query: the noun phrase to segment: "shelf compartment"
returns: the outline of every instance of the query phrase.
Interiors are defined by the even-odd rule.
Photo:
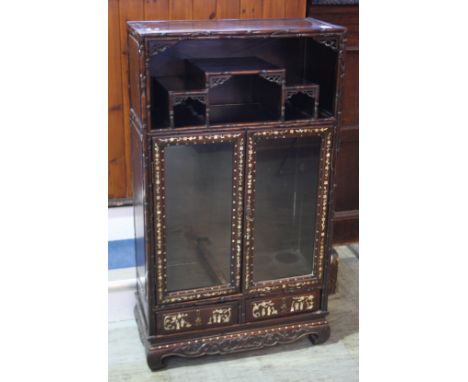
[[[200,93],[195,93],[193,94],[185,94],[173,97],[172,106],[172,114],[170,114],[170,122],[171,126],[176,128],[180,127],[195,126],[201,126],[206,125],[206,94]]]
[[[210,124],[214,125],[236,123],[258,122],[265,121],[274,121],[278,120],[278,114],[263,105],[259,103],[252,103],[248,104],[234,104],[216,105],[210,107]]]
[[[153,104],[152,112],[154,120],[154,126],[157,128],[173,128],[206,125],[207,103],[207,90],[193,88],[187,80],[179,77],[162,77],[160,78],[154,78],[153,84],[154,88],[155,100]]]
[[[257,57],[230,57],[228,58],[212,58],[190,59],[186,60],[186,68],[187,74],[191,80],[191,85],[199,87],[211,88],[222,84],[232,76],[249,75],[259,75],[271,81],[281,84],[285,81],[285,69],[276,65],[270,63]]]
[[[284,87],[285,116],[285,120],[319,119],[319,85],[312,83],[303,83],[295,82],[295,85],[289,85]]]
[[[246,122],[274,121],[283,119],[282,96],[286,73],[285,69],[257,57],[231,57],[229,58],[212,58],[190,59],[186,60],[186,74],[192,87],[202,87],[208,90],[208,113],[207,118],[209,124],[224,124]]]

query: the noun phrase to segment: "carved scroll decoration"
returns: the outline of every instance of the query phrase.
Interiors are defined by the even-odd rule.
[[[263,73],[263,72],[259,75],[263,78],[271,82],[278,84],[278,85],[282,85],[284,81],[284,76],[283,74],[279,74]]]
[[[163,319],[163,324],[164,330],[180,330],[185,328],[189,328],[193,325],[186,320],[186,318],[188,314],[186,313],[176,313],[178,314],[173,314],[165,315]]]
[[[298,312],[302,311],[311,310],[314,308],[314,295],[310,295],[308,296],[293,297],[291,303],[290,312]]]
[[[318,94],[319,93],[315,90],[311,90],[299,89],[297,90],[291,90],[287,92],[287,99],[290,100],[294,95],[302,93],[302,94],[306,95],[311,98],[316,98]]]
[[[338,36],[323,35],[319,35],[317,36],[313,36],[313,39],[317,42],[335,51],[338,51],[340,37]]]
[[[219,309],[214,309],[208,321],[208,325],[227,323],[231,322],[231,308],[221,308]]]
[[[175,96],[173,102],[173,106],[177,106],[181,104],[187,100],[191,99],[195,101],[197,101],[203,104],[206,104],[206,96],[200,95],[182,95],[178,96]]]
[[[242,351],[274,346],[278,344],[287,344],[296,341],[307,334],[312,343],[317,344],[325,342],[329,338],[330,330],[326,321],[307,324],[302,324],[287,326],[275,329],[244,332],[237,335],[228,335],[199,340],[194,340],[171,345],[163,345],[153,348],[158,361],[168,356],[197,357],[204,355],[223,354],[227,354]]]
[[[278,315],[278,311],[275,307],[273,301],[269,300],[265,301],[252,303],[252,315],[254,318],[267,317]]]
[[[220,76],[213,76],[209,77],[209,88],[211,88],[222,85],[223,84],[232,77],[230,76],[232,75],[224,75]]]
[[[149,46],[149,56],[155,56],[165,51],[169,48],[170,45],[158,45],[154,44]]]

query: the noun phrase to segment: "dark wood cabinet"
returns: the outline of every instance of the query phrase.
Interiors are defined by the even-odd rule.
[[[307,335],[313,343],[325,342],[330,333],[326,319],[328,267],[331,248],[335,153],[337,146],[337,132],[341,123],[341,94],[345,28],[312,19],[284,20],[255,20],[133,22],[128,23],[130,115],[132,130],[132,153],[138,289],[135,313],[149,366],[154,370],[161,368],[163,359],[169,356],[195,357],[207,354],[224,354],[291,342]]]

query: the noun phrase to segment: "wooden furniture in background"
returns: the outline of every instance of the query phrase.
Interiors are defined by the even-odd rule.
[[[128,56],[126,32],[126,22],[133,20],[170,20],[215,19],[292,18],[304,18],[306,11],[306,0],[108,0],[108,25],[109,55],[108,74],[109,82],[108,89],[109,93],[108,100],[109,115],[108,132],[108,194],[111,204],[117,205],[121,202],[127,202],[132,195],[129,113],[129,105],[127,84],[128,80]]]
[[[359,4],[339,5],[339,3],[350,3],[354,1],[326,0],[308,0],[308,16],[317,18],[332,23],[345,26],[348,30],[347,35],[347,42],[345,58],[345,74],[343,86],[343,122],[340,134],[340,146],[337,157],[335,203],[335,210],[333,239],[335,243],[353,242],[359,240],[359,123]],[[318,3],[328,3],[327,5],[317,4]]]
[[[225,354],[293,342],[307,335],[314,344],[327,341],[330,331],[327,319],[334,182],[335,155],[341,119],[345,29],[319,20],[302,19],[132,22],[128,23],[129,90],[136,247],[137,295],[136,318],[150,368],[157,370],[164,366],[163,359],[170,356],[196,357],[208,354]]]

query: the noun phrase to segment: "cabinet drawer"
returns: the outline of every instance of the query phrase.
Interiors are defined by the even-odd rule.
[[[159,334],[175,333],[201,329],[208,329],[216,327],[232,325],[238,323],[238,304],[234,303],[229,304],[213,305],[175,311],[161,312],[157,313],[157,326]]]
[[[264,298],[247,301],[246,312],[248,321],[253,321],[290,315],[301,313],[311,312],[319,310],[320,304],[320,291],[316,290],[306,294],[283,296],[285,297]]]

